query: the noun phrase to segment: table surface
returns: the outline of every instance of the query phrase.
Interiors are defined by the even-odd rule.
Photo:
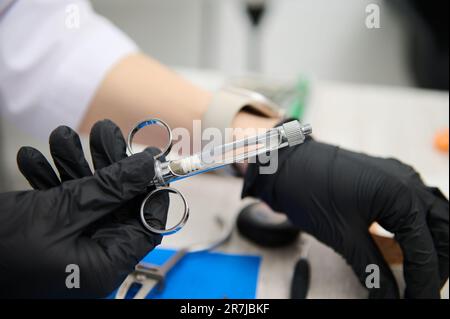
[[[449,175],[448,154],[441,154],[433,148],[433,137],[437,130],[449,126],[449,113],[448,92],[439,92],[402,88],[390,88],[321,82],[313,82],[305,119],[313,125],[315,137],[322,141],[339,145],[346,148],[379,156],[393,156],[412,165],[419,171],[426,182],[439,187],[448,197],[449,189]],[[225,252],[261,255],[262,261],[257,292],[257,298],[287,298],[294,265],[305,245],[309,246],[308,258],[311,264],[311,286],[307,298],[365,298],[368,294],[359,283],[349,267],[339,255],[310,236],[305,234],[294,245],[280,249],[262,249],[250,243],[234,232],[230,242],[219,249]],[[208,241],[217,235],[217,227],[214,223],[214,216],[219,215],[231,223],[246,201],[240,201],[241,181],[233,177],[227,177],[210,174],[205,174],[177,183],[176,187],[184,193],[191,207],[191,217],[185,228],[178,234],[166,237],[162,244],[167,247],[178,247],[191,243]],[[9,185],[13,188],[23,188],[26,184],[17,172],[15,161],[15,155],[19,145],[32,145],[42,150],[48,150],[47,142],[39,142],[6,124],[7,131],[4,135],[3,155]],[[196,83],[208,89],[217,89],[225,83],[225,76],[212,72],[201,72],[193,70],[180,70],[180,72]],[[394,269],[402,287],[401,269]],[[442,294],[448,298],[448,283]],[[90,149],[85,145],[85,150]]]

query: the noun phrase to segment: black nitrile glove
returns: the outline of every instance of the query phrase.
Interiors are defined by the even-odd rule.
[[[344,150],[337,147],[320,143],[309,138],[304,144],[279,151],[277,173],[270,175],[259,175],[259,164],[249,164],[242,196],[253,196],[262,199],[276,211],[285,212],[292,222],[341,254],[351,266],[364,286],[367,277],[366,266],[370,264],[378,264],[380,271],[380,287],[369,289],[369,298],[396,298],[400,295],[393,275],[369,233],[368,228],[375,221],[394,234],[402,249],[404,257],[404,273],[406,284],[405,296],[411,298],[440,298],[440,288],[448,278],[449,266],[449,210],[448,201],[437,189],[425,186],[414,169],[394,159],[377,158]]]
[[[59,127],[50,135],[50,147],[52,156],[61,178],[61,182],[41,152],[29,147],[21,148],[17,157],[20,170],[36,190],[0,194],[0,296],[5,297],[72,298],[103,297],[112,292],[134,268],[137,263],[161,241],[161,236],[149,233],[141,224],[139,217],[139,207],[154,173],[152,149],[126,158],[125,143],[119,129],[111,121],[102,121],[95,125],[90,135],[91,152],[96,171],[93,175],[84,156],[78,135],[68,127]],[[169,198],[161,196],[150,205],[153,222],[158,221],[161,226],[165,225]],[[79,267],[80,280],[78,288],[69,288],[65,285],[69,275],[75,275],[72,267],[66,273],[66,267],[73,264]],[[77,282],[71,277],[68,281],[71,287]]]

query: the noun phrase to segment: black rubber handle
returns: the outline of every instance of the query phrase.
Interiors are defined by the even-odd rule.
[[[254,243],[264,247],[277,247],[286,246],[295,242],[299,236],[300,230],[289,222],[286,218],[274,219],[275,215],[281,216],[274,212],[266,205],[260,202],[252,203],[242,209],[238,216],[236,223],[239,233],[244,237]]]
[[[307,294],[309,289],[310,279],[310,265],[307,259],[301,258],[296,264],[294,269],[294,273],[291,285],[291,299],[306,299]]]

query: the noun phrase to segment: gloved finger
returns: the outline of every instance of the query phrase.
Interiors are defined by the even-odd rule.
[[[407,226],[395,235],[401,247],[404,255],[404,274],[406,285],[405,297],[410,298],[429,298],[440,299],[440,283],[438,259],[433,243],[431,235],[424,222],[419,225],[409,227]]]
[[[127,268],[131,271],[138,262],[155,247],[161,243],[162,237],[161,235],[150,233],[141,223],[137,210],[134,215],[129,216],[126,220],[108,223],[99,228],[91,238],[99,243],[107,253],[115,267]],[[157,222],[161,229],[165,226],[165,220],[167,213],[169,202],[167,194],[163,194],[151,202],[151,208],[153,211],[153,216],[162,216]]]
[[[161,151],[159,148],[155,147],[148,147],[143,151],[153,158],[162,152]],[[160,157],[159,156],[158,161],[164,162],[166,160],[164,155]]]
[[[442,287],[448,279],[449,275],[449,203],[441,193],[432,205],[427,217],[427,224],[432,236],[435,249],[436,249],[438,257],[440,280],[440,287]]]
[[[118,127],[110,120],[102,120],[95,123],[90,132],[90,145],[91,155],[95,171],[96,170],[101,169],[121,160],[127,156],[126,151],[126,146],[125,141]],[[109,222],[112,218],[119,217],[124,214],[126,214],[126,210],[115,214],[106,216],[90,226],[85,232],[88,236],[96,232],[98,228]]]
[[[143,195],[136,198],[136,204],[126,208],[135,212],[127,216],[121,215],[110,219],[97,228],[91,238],[101,249],[101,255],[107,256],[107,262],[115,275],[110,276],[111,280],[109,282],[110,287],[109,292],[116,288],[124,281],[126,275],[133,271],[136,264],[141,260],[155,247],[162,242],[162,235],[154,234],[145,229],[141,222],[138,214],[140,201],[143,199]],[[152,200],[151,207],[155,216],[164,216],[164,224],[169,203],[167,193]],[[162,229],[163,227],[163,220],[159,220]]]
[[[126,143],[122,134],[118,126],[110,120],[103,120],[96,123],[91,130],[90,135],[90,146],[94,167],[96,170],[110,165],[127,157],[126,150]]]
[[[94,223],[86,230],[85,234],[91,235],[95,233],[98,229],[103,228],[105,223],[114,222],[119,222],[131,216],[134,218],[139,218],[138,214],[139,212],[139,206],[136,205],[135,211],[127,207],[127,209],[121,209],[113,214],[105,216]],[[108,150],[109,149],[97,148],[94,146],[97,149],[91,154],[97,154],[92,156],[94,163],[97,162],[97,165],[106,165],[108,161],[115,159],[111,155],[111,153],[107,154]],[[144,151],[149,153],[153,157],[161,151],[156,148],[148,148]],[[111,127],[108,123],[106,129],[102,133],[106,135],[112,133]],[[140,205],[144,197],[140,198],[132,199],[137,202],[135,203]],[[100,140],[95,137],[96,141],[91,139],[91,147]],[[146,191],[149,192],[153,190],[153,186]],[[104,129],[98,126],[96,130],[100,129]],[[116,155],[122,156],[117,151]],[[116,131],[114,134],[120,133],[120,131]],[[123,154],[126,157],[125,149]],[[93,157],[96,156],[97,160]],[[97,133],[94,135],[98,136]],[[134,205],[130,205],[131,207]]]
[[[154,161],[152,156],[147,152],[142,152],[126,158],[109,166],[99,170],[91,177],[77,180],[62,184],[58,189],[59,193],[55,194],[61,206],[60,211],[65,211],[71,215],[71,221],[77,224],[77,229],[83,229],[88,225],[105,216],[113,213],[124,204],[147,191],[147,187],[154,176]]]
[[[374,242],[371,236],[369,234],[359,237],[357,241],[343,245],[347,251],[342,252],[344,256],[350,264],[355,273],[363,286],[367,288],[369,292],[369,299],[377,299],[384,298],[395,299],[399,298],[399,290],[395,279],[389,267],[377,246]],[[348,240],[354,241],[353,237]]]
[[[17,154],[17,161],[18,167],[22,174],[28,181],[33,188],[37,190],[44,190],[60,185],[60,181],[57,176],[50,164],[42,153],[36,149],[31,147],[21,147]]]
[[[381,214],[382,217],[379,222],[381,226],[395,234],[395,237],[401,246],[404,258],[404,276],[406,284],[405,298],[440,298],[440,284],[438,258],[433,242],[433,239],[426,223],[426,215],[423,205],[413,193],[407,188],[400,188],[398,193],[392,195],[393,199],[387,210],[393,214]]]
[[[161,191],[155,193],[152,198],[147,201],[144,207],[144,217],[149,225],[157,229],[164,229],[166,224],[167,218],[167,214],[169,199],[169,193],[165,191]],[[148,147],[143,151],[153,157],[154,157],[162,152],[158,148],[152,147]],[[148,192],[154,191],[154,187],[149,187]],[[165,161],[165,157],[163,156],[157,160]],[[144,197],[140,200],[143,201]],[[140,205],[139,208],[140,211]]]
[[[144,217],[148,225],[152,226],[153,228],[160,229],[165,229],[167,220],[167,214],[169,206],[169,193],[166,191],[159,191],[154,194],[146,203],[144,210]]]
[[[60,126],[51,133],[49,141],[50,145],[50,151],[54,161],[55,165],[58,170],[62,182],[93,175],[85,158],[79,136],[74,130],[66,126]]]
[[[131,219],[127,221],[119,224],[107,224],[97,231],[97,232],[90,241],[90,247],[96,246],[100,249],[96,255],[103,260],[104,269],[108,272],[108,280],[104,281],[107,286],[105,289],[107,295],[119,286],[128,274],[134,271],[135,266],[151,251],[161,242],[161,236],[152,234],[145,230],[140,223],[138,219]],[[101,275],[106,276],[103,272]]]

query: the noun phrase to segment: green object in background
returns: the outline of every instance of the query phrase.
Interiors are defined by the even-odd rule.
[[[296,85],[295,93],[296,91],[295,97],[288,111],[288,115],[293,118],[300,119],[303,117],[306,106],[309,93],[309,82],[306,78],[300,77]]]

